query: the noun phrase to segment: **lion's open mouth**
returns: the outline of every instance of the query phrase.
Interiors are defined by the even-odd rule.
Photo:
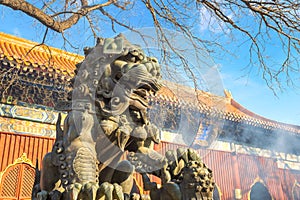
[[[160,83],[159,83],[155,80],[151,80],[149,81],[142,81],[144,82],[138,85],[142,85],[136,89],[134,89],[130,95],[130,97],[132,100],[136,100],[140,102],[145,108],[148,107],[148,101],[149,103],[148,97],[154,95],[160,89],[161,85]]]

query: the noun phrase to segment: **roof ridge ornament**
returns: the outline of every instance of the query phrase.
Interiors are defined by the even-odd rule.
[[[229,99],[233,99],[232,94],[229,90],[225,89],[224,88],[224,93],[225,97]]]

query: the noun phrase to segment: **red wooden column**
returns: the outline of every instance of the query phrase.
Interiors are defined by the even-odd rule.
[[[232,166],[233,181],[234,185],[234,191],[233,191],[235,199],[243,199],[241,188],[241,185],[239,171],[237,158],[237,154],[236,152],[232,152],[231,156]],[[236,194],[236,192],[237,192],[240,191],[240,195]]]

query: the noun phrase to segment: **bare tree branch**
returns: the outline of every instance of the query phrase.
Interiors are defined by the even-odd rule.
[[[130,23],[130,18],[122,15],[128,16],[130,13],[135,15],[135,11],[139,12],[140,6],[144,8],[155,28],[160,40],[162,49],[161,56],[164,60],[173,56],[166,50],[171,50],[182,61],[181,66],[169,59],[170,64],[183,68],[189,77],[193,79],[197,79],[193,72],[193,70],[184,59],[180,50],[175,48],[173,44],[169,42],[164,28],[175,30],[183,34],[195,51],[195,55],[198,56],[197,52],[206,51],[211,53],[218,52],[223,54],[223,52],[230,53],[230,48],[226,49],[226,43],[220,39],[224,36],[234,40],[234,35],[242,36],[242,41],[239,40],[237,46],[244,44],[248,45],[249,51],[249,62],[248,67],[255,67],[265,81],[268,87],[272,89],[275,94],[275,87],[281,88],[282,77],[285,76],[287,82],[291,83],[293,82],[291,73],[297,74],[300,70],[299,64],[300,44],[300,4],[299,0],[195,0],[189,0],[185,1],[175,0],[144,0],[140,1],[128,0],[121,1],[113,0],[102,1],[104,3],[91,5],[91,2],[87,0],[63,0],[62,4],[55,0],[44,0],[42,5],[32,1],[24,0],[0,0],[0,4],[22,12],[37,20],[50,29],[60,33],[67,43],[73,46],[64,33],[68,29],[76,25],[80,19],[85,19],[93,36],[96,37],[99,32],[96,28],[102,22],[108,19],[111,24],[111,29],[116,32],[118,28],[122,27],[140,34],[135,25]],[[276,65],[271,64],[266,53],[268,49],[265,44],[270,41],[274,36],[281,45],[280,50],[286,56]],[[199,34],[195,27],[199,26],[199,22],[197,12],[207,12],[205,17],[208,17],[204,23],[209,27],[208,31],[215,38],[210,38]],[[222,32],[218,34],[212,30],[215,22],[219,25],[218,29]],[[135,19],[134,23],[139,20],[143,21],[143,16]]]
[[[41,9],[44,13],[45,11],[45,10],[49,8],[55,1],[56,3],[56,0],[51,0],[50,2],[46,3],[44,1],[44,5]]]
[[[83,0],[81,0],[82,6],[78,11],[72,13],[74,14],[70,16],[70,17],[63,21],[57,21],[54,17],[58,15],[64,13],[62,12],[55,14],[57,15],[50,16],[44,12],[40,9],[34,6],[26,1],[22,0],[0,0],[0,4],[7,6],[15,10],[19,10],[36,19],[41,22],[45,26],[50,28],[55,31],[60,32],[60,33],[76,24],[80,19],[81,17],[86,15],[90,12],[97,9],[107,6],[113,3],[113,1],[108,1],[102,4],[98,4],[93,6],[88,6],[87,1]]]

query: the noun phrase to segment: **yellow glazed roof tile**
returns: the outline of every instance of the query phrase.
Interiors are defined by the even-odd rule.
[[[300,133],[300,127],[298,126],[286,124],[271,120],[260,116],[248,110],[236,102],[231,96],[227,97],[217,96],[207,92],[201,91],[197,91],[196,96],[194,89],[185,86],[169,83],[159,91],[157,96],[162,100],[175,104],[180,102],[184,102],[193,107],[196,105],[202,110],[206,112],[212,112],[232,121],[240,121],[242,120],[254,125],[259,125],[274,128],[280,128],[294,132]],[[23,70],[26,66],[31,65],[34,67],[39,67],[44,71],[55,71],[61,74],[73,76],[74,75],[75,65],[83,60],[83,56],[67,52],[56,48],[50,47],[17,37],[0,32],[0,59],[2,60],[5,58],[11,61],[15,60]]]
[[[6,58],[9,60],[14,60],[19,63],[21,60],[23,64],[27,65],[31,65],[35,67],[44,65],[48,68],[50,65],[54,70],[58,72],[64,72],[70,75],[74,75],[75,64],[81,62],[84,58],[83,56],[71,53],[56,48],[50,47],[45,46],[47,45],[40,45],[37,43],[17,37],[0,32],[0,58]]]

